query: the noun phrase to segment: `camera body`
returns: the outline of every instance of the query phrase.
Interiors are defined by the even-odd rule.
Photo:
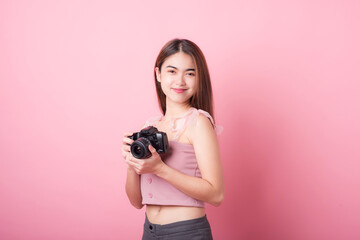
[[[148,158],[151,156],[151,152],[149,151],[148,146],[151,145],[155,148],[158,153],[166,153],[169,147],[168,142],[167,134],[158,130],[156,127],[150,126],[143,129],[139,132],[135,132],[132,136],[129,136],[129,138],[135,141],[130,145],[131,152],[134,157],[139,159],[143,159]]]

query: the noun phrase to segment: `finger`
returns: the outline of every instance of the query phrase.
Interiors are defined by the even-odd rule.
[[[122,150],[122,155],[125,160],[127,159],[129,154],[131,153],[123,151]]]
[[[124,136],[123,141],[127,140],[125,141],[128,142],[126,141],[131,140],[133,139],[128,138],[134,134],[130,132],[127,132],[123,134]]]
[[[157,152],[155,148],[151,145],[150,144],[148,148],[149,150],[152,154],[152,155],[157,154]]]
[[[124,134],[125,137],[129,137],[129,136],[133,135],[133,133],[127,132],[125,133]]]
[[[131,158],[128,158],[126,161],[127,164],[131,166],[135,169],[140,169],[141,167],[139,164],[133,161],[131,161]]]
[[[128,145],[123,145],[122,149],[124,153],[125,152],[130,152],[130,146]]]
[[[130,145],[135,141],[127,137],[124,137],[123,139],[123,143],[127,145]]]
[[[123,145],[121,153],[124,158],[126,158],[130,153],[130,146],[126,145]]]
[[[139,166],[142,166],[144,164],[144,160],[142,159],[138,159],[132,156],[134,155],[130,154],[129,153],[129,157],[128,160],[133,163]]]

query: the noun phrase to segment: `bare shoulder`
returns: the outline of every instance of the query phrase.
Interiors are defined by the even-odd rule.
[[[196,129],[200,130],[204,130],[213,131],[214,129],[213,125],[209,118],[202,114],[199,114],[199,116],[196,122]]]
[[[210,119],[206,116],[200,113],[195,123],[191,132],[191,139],[193,144],[196,144],[196,142],[203,141],[206,139],[209,140],[216,140],[216,135],[213,124],[212,123]]]

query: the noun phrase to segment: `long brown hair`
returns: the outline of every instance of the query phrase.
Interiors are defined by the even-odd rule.
[[[185,53],[191,56],[195,64],[196,80],[196,91],[193,96],[189,100],[190,106],[199,109],[206,111],[213,117],[213,97],[211,84],[209,71],[207,65],[205,58],[202,52],[198,46],[193,42],[189,40],[185,39],[174,39],[165,44],[165,45],[161,50],[156,60],[155,67],[159,68],[159,72],[166,58],[176,53],[181,52]],[[161,109],[164,115],[166,112],[166,97],[161,88],[161,84],[157,80],[156,73],[154,73],[156,89],[159,103]]]

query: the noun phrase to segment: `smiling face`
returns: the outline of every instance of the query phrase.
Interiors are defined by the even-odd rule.
[[[162,91],[166,96],[166,100],[167,104],[177,103],[183,105],[189,105],[189,100],[194,94],[196,90],[196,70],[194,62],[192,56],[182,52],[178,52],[166,58],[160,69],[155,67],[157,81],[160,82]]]

